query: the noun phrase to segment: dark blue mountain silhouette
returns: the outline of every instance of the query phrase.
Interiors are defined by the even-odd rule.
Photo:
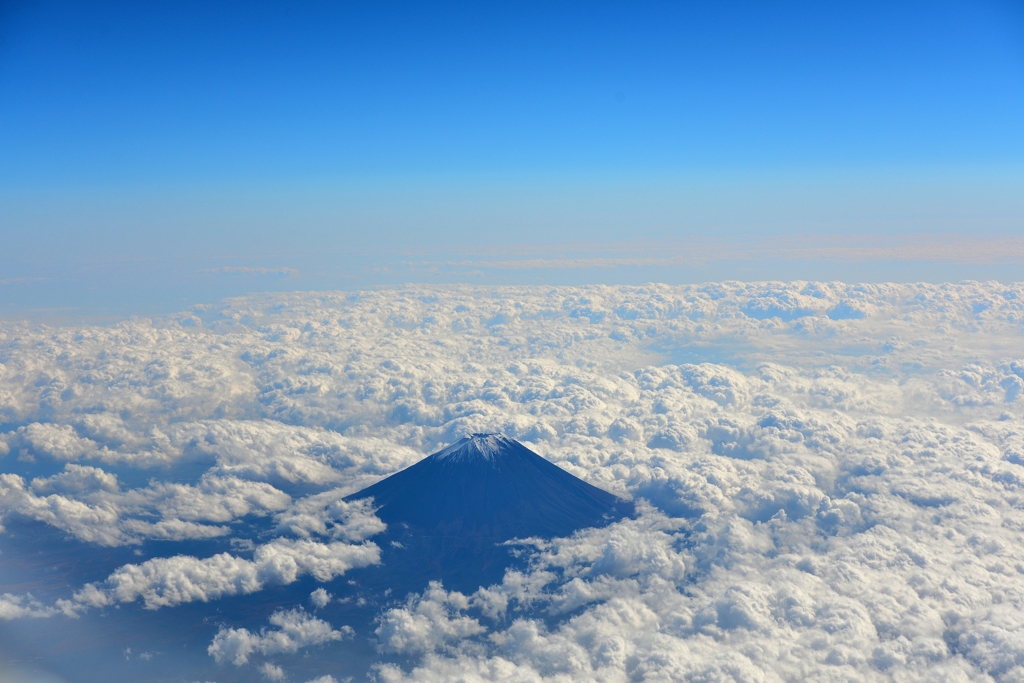
[[[387,532],[373,539],[382,547],[384,567],[374,568],[374,583],[387,581],[395,592],[421,589],[431,580],[441,579],[448,589],[475,590],[478,586],[500,581],[513,556],[502,542],[515,538],[568,536],[578,529],[605,525],[635,513],[632,503],[585,482],[539,456],[515,440],[496,434],[474,434],[347,498],[347,501],[372,497],[379,517],[389,526]]]

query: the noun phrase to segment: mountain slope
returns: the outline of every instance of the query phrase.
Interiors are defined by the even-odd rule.
[[[347,498],[353,500],[372,497],[379,517],[388,525],[388,532],[374,539],[385,549],[383,560],[387,568],[378,574],[389,576],[392,587],[415,591],[433,579],[442,579],[446,587],[469,591],[489,582],[499,581],[513,558],[502,542],[514,538],[566,536],[581,528],[601,526],[633,514],[633,504],[585,482],[540,457],[516,441],[497,434],[475,434]]]

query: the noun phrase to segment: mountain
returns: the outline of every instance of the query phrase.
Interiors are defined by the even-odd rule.
[[[373,539],[382,547],[384,567],[374,573],[394,590],[419,590],[431,580],[441,579],[446,588],[469,591],[500,580],[514,558],[503,542],[515,538],[568,536],[578,529],[605,525],[634,514],[633,503],[587,483],[551,463],[514,440],[498,434],[474,434],[351,496],[345,500],[372,498],[379,517],[389,526],[387,532]]]

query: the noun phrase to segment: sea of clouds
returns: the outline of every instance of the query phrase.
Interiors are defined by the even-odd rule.
[[[327,586],[254,628],[210,627],[210,660],[276,681],[294,680],[278,655],[321,649],[354,637],[372,637],[383,660],[372,672],[381,681],[788,681],[817,680],[1024,681],[1024,285],[966,284],[721,283],[698,286],[588,287],[410,287],[358,293],[298,293],[237,298],[158,321],[137,318],[110,327],[0,325],[0,525],[43,523],[80,542],[110,548],[159,546],[168,551],[101,576],[83,575],[53,600],[16,592],[0,595],[0,620],[67,619],[124,604],[159,609],[250,594],[310,577]],[[384,528],[370,506],[341,499],[472,432],[503,431],[582,479],[638,502],[639,517],[562,539],[516,543],[530,564],[467,596],[433,583],[422,595],[398,596],[367,635],[317,616],[346,572],[381,562],[374,536]],[[174,551],[176,543],[233,538],[233,550],[201,556]],[[244,520],[266,522],[274,533],[256,542],[235,535]]]

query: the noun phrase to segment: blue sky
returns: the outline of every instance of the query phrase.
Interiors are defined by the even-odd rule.
[[[926,235],[1017,236],[1024,217],[1024,7],[993,2],[883,3],[300,3],[6,3],[0,11],[0,201],[6,252],[0,261],[8,309],[105,306],[121,310],[123,283],[140,293],[131,311],[172,307],[180,300],[262,288],[344,288],[424,277],[401,266],[444,250],[441,261],[464,260],[468,248],[544,253],[547,247],[592,255],[587,244],[651,243],[803,234],[839,236]],[[714,257],[719,267],[650,271],[548,269],[532,278],[689,280],[739,276],[795,278],[822,275],[781,256],[773,268],[738,268],[736,260]],[[918,269],[872,270],[839,262],[834,277],[894,279],[894,273],[918,272],[925,279],[1014,278],[1016,270],[926,261]],[[224,267],[237,273],[289,272],[283,279],[205,277]],[[139,274],[125,271],[125,262],[147,262]],[[99,292],[92,304],[80,297],[90,286]],[[517,280],[492,270],[476,277]]]

